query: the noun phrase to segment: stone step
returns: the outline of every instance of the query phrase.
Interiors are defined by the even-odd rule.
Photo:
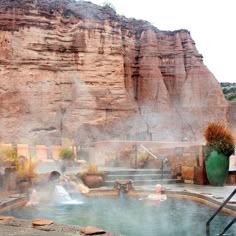
[[[108,174],[106,177],[107,180],[112,180],[114,181],[118,179],[123,179],[140,180],[145,180],[162,179],[171,179],[172,177],[173,176],[169,173],[164,174],[133,174],[134,175],[126,174]]]
[[[158,179],[154,179],[152,180],[137,180],[133,181],[133,185],[134,187],[136,186],[153,185],[153,186],[157,184],[170,184],[179,183],[183,183],[183,180],[175,179],[162,179],[164,180]],[[115,181],[111,180],[106,180],[105,182],[105,186],[114,186]]]
[[[162,172],[160,169],[121,169],[117,170],[105,171],[107,174],[108,175],[127,175],[144,174],[161,174]],[[163,174],[169,174],[172,172],[169,170],[164,170],[163,169]]]
[[[170,170],[163,170],[163,171],[159,169],[111,169],[113,170],[109,170],[105,171],[106,175],[105,186],[114,186],[115,181],[118,180],[132,180],[133,182],[133,186],[154,185],[158,183],[173,183],[182,182],[179,180],[173,179]]]

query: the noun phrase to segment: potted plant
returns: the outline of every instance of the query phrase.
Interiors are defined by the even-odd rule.
[[[16,190],[17,174],[17,169],[19,162],[18,163],[17,153],[17,149],[14,147],[9,147],[0,150],[0,154],[1,164],[4,168],[3,187],[4,185],[5,190],[10,191],[14,191]]]
[[[2,150],[1,151],[0,153],[1,157],[3,166],[7,167],[16,166],[14,167],[18,166],[19,162],[17,154],[17,149],[13,147],[8,147],[10,148],[6,148]]]
[[[20,193],[26,192],[31,185],[32,178],[36,177],[35,171],[36,165],[37,167],[37,163],[35,160],[29,159],[28,159],[24,156],[18,156],[17,153],[17,149],[13,147],[12,147],[2,150],[3,161],[4,160],[6,166],[5,172],[7,176],[6,177],[6,181],[12,180],[10,184],[7,185],[11,185],[9,188],[13,190],[18,189]],[[11,177],[9,178],[8,174],[9,175],[10,173]],[[10,187],[14,185],[16,187]]]
[[[143,168],[147,167],[148,162],[152,159],[147,152],[143,151],[139,152],[138,151],[137,160],[137,167],[139,168]]]
[[[206,140],[205,155],[205,160],[206,172],[208,180],[211,185],[220,186],[224,185],[227,177],[229,166],[229,158],[234,152],[235,145],[235,141],[233,136],[229,128],[222,122],[219,121],[209,122],[204,131],[204,136]]]
[[[63,147],[65,148],[62,148],[59,154],[59,158],[62,160],[63,164],[64,167],[73,165],[75,157],[75,155],[73,151],[74,150],[69,149],[71,148]]]
[[[37,175],[35,172],[38,162],[36,160],[32,159],[28,159],[24,158],[26,159],[20,161],[18,166],[17,168],[17,172],[18,178],[17,183],[19,192],[24,193],[22,192],[27,192],[30,187],[31,187],[32,183],[32,179],[36,177]],[[23,158],[21,157],[23,156],[19,157],[19,160]]]
[[[84,171],[82,171],[79,175],[82,180],[86,186],[88,186],[90,188],[96,188],[100,187],[104,185],[105,177],[105,173],[102,171],[98,170],[98,168],[96,164],[89,163],[86,167]]]

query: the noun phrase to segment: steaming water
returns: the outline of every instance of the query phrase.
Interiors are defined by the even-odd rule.
[[[159,203],[155,202],[141,201],[135,198],[129,198],[125,196],[119,198],[115,197],[105,197],[87,198],[81,196],[77,199],[85,203],[78,205],[51,205],[51,206],[40,204],[35,208],[26,208],[16,209],[6,214],[13,215],[17,217],[26,219],[43,218],[51,219],[58,223],[63,223],[83,226],[92,225],[102,228],[108,231],[122,234],[128,236],[158,236],[200,236],[205,235],[205,223],[216,210],[205,205],[186,200],[167,199],[167,200]],[[221,214],[212,222],[211,229],[212,236],[220,232],[234,217],[222,214]],[[236,234],[236,226],[229,231]]]
[[[72,199],[70,195],[63,186],[59,185],[56,185],[55,188],[53,196],[53,202],[57,204],[68,205],[82,204],[83,202],[76,199]]]

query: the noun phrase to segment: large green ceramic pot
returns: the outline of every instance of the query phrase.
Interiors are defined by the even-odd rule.
[[[216,151],[212,151],[208,157],[206,158],[205,162],[207,177],[208,179],[210,184],[214,186],[223,186],[226,180],[228,174],[229,166],[229,157],[227,157],[223,154]]]

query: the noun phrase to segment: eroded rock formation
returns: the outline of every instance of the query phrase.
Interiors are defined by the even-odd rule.
[[[227,116],[229,123],[229,124],[231,128],[235,135],[236,133],[236,101],[230,101],[229,103],[229,107]]]
[[[148,139],[165,141],[180,140],[184,138],[196,141],[202,139],[202,127],[207,121],[218,118],[226,120],[227,104],[216,79],[203,63],[202,56],[198,52],[188,30],[179,30],[172,32],[159,30],[146,21],[131,19],[119,16],[109,7],[100,7],[89,2],[68,0],[0,0],[0,109],[1,113],[0,128],[0,139],[5,142],[22,141],[41,143],[60,143],[62,139],[67,138],[72,139],[79,143],[109,138],[134,139]]]

